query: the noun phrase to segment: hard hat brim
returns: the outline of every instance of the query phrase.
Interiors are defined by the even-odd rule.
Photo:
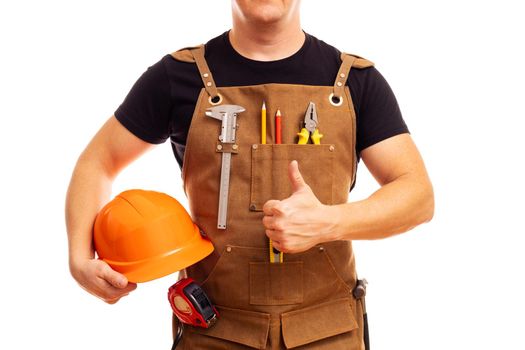
[[[106,262],[116,271],[125,275],[129,282],[138,283],[146,282],[157,279],[182,270],[192,265],[208,256],[214,249],[212,243],[208,240],[202,237],[196,224],[194,238],[185,245],[169,252],[153,258],[149,258],[141,261],[127,262],[121,262],[111,261],[107,259],[101,259]]]

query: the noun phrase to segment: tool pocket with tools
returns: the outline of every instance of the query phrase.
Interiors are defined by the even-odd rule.
[[[251,173],[250,210],[255,211],[262,211],[263,206],[269,199],[285,199],[293,193],[288,175],[288,165],[293,160],[297,160],[302,174],[305,181],[312,189],[317,198],[324,204],[333,205],[334,187],[334,164],[336,144],[320,144],[322,136],[317,128],[318,122],[315,104],[310,101],[305,113],[294,114],[286,113],[281,118],[280,134],[284,136],[278,143],[268,144],[253,144],[251,151],[252,162]],[[270,118],[270,126],[269,130],[276,129],[275,123],[272,123]],[[312,144],[307,144],[311,137]],[[266,139],[272,139],[269,134]]]
[[[322,203],[333,205],[347,202],[350,189],[355,177],[355,115],[349,89],[344,86],[351,67],[361,68],[371,66],[371,62],[343,53],[341,67],[333,86],[317,86],[274,84],[234,87],[217,87],[204,57],[204,46],[174,52],[174,58],[182,61],[196,63],[204,85],[200,93],[189,130],[183,164],[183,182],[193,220],[207,235],[216,249],[208,257],[186,269],[185,273],[200,285],[214,304],[220,317],[211,328],[187,326],[178,349],[300,349],[365,350],[363,306],[354,293],[357,281],[352,243],[348,241],[326,242],[300,254],[273,254],[262,221],[262,207],[267,200],[287,198],[291,193],[287,170],[290,162],[296,159],[305,180]],[[276,118],[278,108],[282,114]]]
[[[318,199],[324,204],[329,205],[333,203],[333,165],[335,144],[321,144],[320,141],[323,135],[319,132],[317,115],[315,103],[309,102],[305,113],[289,114],[286,108],[284,116],[279,108],[275,111],[276,118],[263,119],[261,130],[275,130],[274,134],[260,136],[264,143],[252,145],[252,156],[250,202],[250,211],[262,211],[265,203],[271,199],[283,200],[293,194],[288,173],[288,165],[292,160],[296,160],[300,166],[302,175]],[[269,241],[270,263],[282,263],[284,259],[283,254],[273,247],[273,242]],[[273,115],[271,106],[267,111],[265,102],[263,102],[264,114],[268,111]],[[274,140],[273,144],[267,144],[265,140]],[[321,177],[318,169],[323,169],[324,173]]]

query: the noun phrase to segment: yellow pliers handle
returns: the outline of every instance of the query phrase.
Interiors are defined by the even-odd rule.
[[[309,139],[310,135],[309,131],[305,128],[302,128],[300,132],[296,134],[299,136],[298,143],[299,144],[307,144]]]
[[[298,137],[299,135],[298,144],[307,144],[309,140],[310,137],[313,143],[314,144],[319,145],[320,141],[323,136],[316,127],[314,131],[310,136],[310,132],[305,128],[302,128],[301,132],[297,133]]]
[[[311,135],[312,142],[316,145],[319,145],[320,143],[320,141],[323,136],[319,131],[317,127]]]

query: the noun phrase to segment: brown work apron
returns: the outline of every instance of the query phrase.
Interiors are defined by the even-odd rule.
[[[186,326],[182,340],[177,349],[301,349],[364,350],[363,304],[352,295],[357,278],[351,241],[337,241],[320,244],[303,253],[285,254],[283,263],[269,263],[269,243],[262,222],[262,207],[268,199],[286,199],[292,192],[287,171],[290,161],[296,159],[305,180],[322,203],[333,205],[347,202],[350,188],[355,178],[356,161],[355,140],[355,112],[346,82],[351,68],[370,67],[372,63],[357,56],[342,54],[342,63],[333,86],[312,86],[285,84],[269,84],[233,87],[216,87],[204,57],[204,45],[173,52],[174,59],[196,63],[204,85],[197,102],[188,134],[182,172],[183,182],[193,220],[208,236],[216,249],[210,256],[186,270],[186,275],[195,279],[201,285],[217,308],[221,317],[210,330]],[[219,104],[239,105],[246,109],[237,117],[236,147],[219,142],[221,122],[205,115],[206,109]],[[232,150],[227,219],[227,229],[217,229],[218,202],[222,152]],[[309,101],[316,103],[320,132],[324,135],[320,145],[297,145],[297,138]],[[282,144],[274,144],[274,116],[278,107],[282,113]],[[265,100],[267,109],[267,144],[261,144],[261,105]]]

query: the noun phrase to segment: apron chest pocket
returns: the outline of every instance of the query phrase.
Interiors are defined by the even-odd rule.
[[[317,198],[324,204],[333,205],[333,167],[335,146],[331,144],[322,144],[318,145],[308,144],[304,145],[294,144],[253,144],[251,155],[251,178],[250,211],[261,211],[264,204],[271,199],[281,200],[289,197],[292,193],[288,172],[289,163],[293,160],[298,160],[299,169],[305,181],[312,189]]]

